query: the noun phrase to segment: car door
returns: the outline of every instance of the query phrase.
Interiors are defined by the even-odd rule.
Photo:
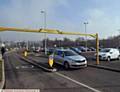
[[[110,58],[113,59],[114,57],[113,49],[110,49],[109,54],[110,54]]]
[[[115,59],[116,57],[116,50],[112,49],[110,51],[111,59]]]
[[[59,64],[63,64],[64,60],[64,53],[61,51],[57,51],[56,55],[55,56],[55,62]]]
[[[114,59],[118,58],[119,54],[117,50],[118,49],[114,49]]]

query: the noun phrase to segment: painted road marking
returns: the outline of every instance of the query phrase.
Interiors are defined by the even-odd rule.
[[[35,67],[32,65],[23,65],[21,66],[16,66],[16,69],[29,69],[27,68],[31,69]]]
[[[0,89],[0,92],[40,92],[40,89]]]
[[[73,82],[84,87],[89,89],[95,92],[102,92],[98,90],[85,84],[84,84],[73,79],[60,73],[56,72],[55,74],[59,75],[60,76]]]

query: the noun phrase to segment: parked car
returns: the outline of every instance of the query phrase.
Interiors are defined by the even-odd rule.
[[[47,55],[53,54],[55,49],[56,48],[49,48],[47,52]]]
[[[70,68],[74,68],[87,67],[87,62],[86,58],[80,55],[69,49],[63,49],[61,50],[56,50],[54,54],[55,63],[63,65],[66,69]]]
[[[105,49],[101,49],[99,53],[99,57],[101,60],[105,60],[110,61],[112,59],[119,59],[120,61],[120,53],[118,49],[112,48],[103,48]]]
[[[81,54],[82,51],[79,49],[75,47],[73,47],[69,48],[79,54]]]
[[[97,50],[93,47],[88,48],[91,50],[89,51],[95,51]]]
[[[77,48],[83,52],[87,51],[86,50],[86,48],[82,46],[81,46]]]
[[[91,50],[87,47],[81,46],[77,48],[83,52],[86,52],[86,50],[89,51]]]

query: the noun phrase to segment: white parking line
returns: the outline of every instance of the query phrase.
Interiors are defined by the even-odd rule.
[[[102,92],[94,88],[82,83],[75,80],[69,77],[57,72],[54,73],[56,74],[71,81],[77,84],[89,89],[95,92]]]

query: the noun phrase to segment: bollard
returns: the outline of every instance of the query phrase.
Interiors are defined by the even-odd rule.
[[[27,51],[24,51],[24,55],[26,58],[28,54]]]

